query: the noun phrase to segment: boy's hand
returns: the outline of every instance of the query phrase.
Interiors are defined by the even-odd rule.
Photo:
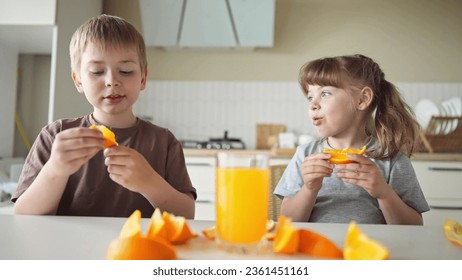
[[[110,147],[112,148],[105,149],[104,154],[106,156],[105,163],[111,179],[117,183],[132,191],[139,192],[142,190],[142,186],[146,184],[146,181],[149,181],[155,171],[142,155],[137,150],[122,146]]]
[[[340,164],[336,166],[337,172],[337,176],[345,182],[357,185],[363,188],[373,197],[378,199],[382,197],[390,190],[380,170],[374,162],[370,159],[362,155],[349,154],[348,158],[354,161],[353,163],[344,164]]]
[[[76,172],[80,167],[102,149],[104,142],[102,138],[102,134],[100,131],[83,127],[79,127],[75,128],[71,128],[63,131],[57,134],[54,142],[53,142],[51,154],[48,163],[55,167],[50,170],[56,170],[56,175],[61,176],[69,176]]]
[[[303,162],[301,167],[301,171],[304,183],[305,186],[310,190],[318,192],[322,185],[322,181],[324,177],[330,177],[333,171],[334,165],[328,162],[328,160],[332,155],[325,153],[318,153],[305,158]]]

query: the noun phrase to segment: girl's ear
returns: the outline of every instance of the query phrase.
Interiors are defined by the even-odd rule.
[[[72,71],[72,79],[76,88],[79,93],[83,93],[83,88],[81,83],[79,79],[74,71]]]
[[[371,103],[373,99],[373,94],[374,96],[372,89],[369,87],[365,87],[361,90],[360,97],[358,100],[357,109],[360,110],[364,110],[368,108]]]

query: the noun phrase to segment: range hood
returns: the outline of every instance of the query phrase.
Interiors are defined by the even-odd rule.
[[[259,47],[273,47],[274,37],[275,0],[139,0],[143,34],[147,47],[161,47],[169,49],[184,48],[216,48],[239,49],[253,49]]]

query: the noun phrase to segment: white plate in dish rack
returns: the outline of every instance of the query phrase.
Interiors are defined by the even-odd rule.
[[[436,116],[440,115],[440,111],[437,105],[432,101],[428,99],[423,99],[419,101],[415,107],[414,111],[418,122],[421,126],[422,130],[426,129],[432,117],[432,116]]]

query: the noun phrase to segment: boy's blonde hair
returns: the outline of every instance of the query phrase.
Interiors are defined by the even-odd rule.
[[[371,88],[373,92],[373,98],[368,110],[369,119],[366,128],[366,134],[374,136],[378,140],[379,144],[378,149],[370,155],[375,158],[392,158],[401,150],[407,154],[411,155],[418,137],[420,127],[414,116],[411,108],[405,103],[396,87],[391,83],[385,79],[385,75],[377,63],[370,58],[363,55],[356,55],[332,57],[324,58],[312,61],[304,65],[300,70],[299,81],[301,87],[305,95],[307,95],[308,85],[331,86],[344,89],[348,91],[359,91],[365,87]]]
[[[107,46],[124,47],[136,47],[140,62],[141,70],[143,73],[147,68],[147,64],[145,44],[142,35],[138,32],[134,26],[124,19],[116,16],[102,14],[101,15],[90,18],[75,31],[71,39],[69,47],[71,64],[71,69],[76,72],[80,69],[81,55],[89,42],[99,44],[104,50]]]

